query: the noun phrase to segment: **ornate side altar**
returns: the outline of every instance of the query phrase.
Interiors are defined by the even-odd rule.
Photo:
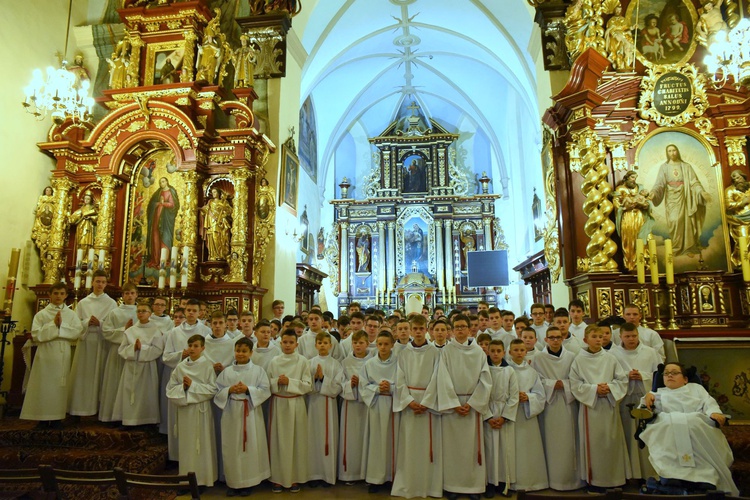
[[[40,149],[56,161],[49,185],[40,199],[33,236],[43,258],[44,283],[35,288],[38,297],[46,297],[46,287],[62,279],[73,285],[78,296],[81,272],[99,268],[109,272],[114,294],[126,282],[138,283],[140,295],[190,296],[206,300],[211,308],[260,310],[264,289],[260,288],[260,274],[269,244],[274,235],[275,191],[264,178],[266,160],[275,147],[259,130],[252,108],[256,95],[252,87],[255,56],[245,34],[239,47],[233,48],[219,26],[220,10],[210,11],[205,0],[122,8],[119,13],[127,29],[110,61],[110,87],[98,101],[110,111],[96,126],[68,121],[52,128]]]
[[[409,106],[412,114],[395,121],[379,136],[369,140],[377,149],[362,201],[348,198],[348,182],[345,177],[341,185],[341,198],[331,202],[335,207],[335,229],[329,242],[328,256],[331,268],[338,272],[331,276],[341,311],[352,301],[387,309],[404,308],[412,295],[431,308],[437,305],[471,305],[479,300],[496,301],[494,290],[467,287],[467,256],[468,251],[500,249],[505,245],[499,223],[494,216],[494,202],[500,195],[487,193],[487,177],[482,194],[471,195],[456,167],[454,143],[458,137],[432,121],[429,128],[417,105]]]
[[[622,313],[625,303],[639,303],[656,329],[716,328],[729,330],[747,325],[750,264],[747,260],[750,205],[746,139],[750,132],[750,102],[746,88],[711,80],[699,62],[706,55],[702,46],[720,24],[734,26],[743,14],[734,0],[715,11],[691,0],[653,0],[639,10],[637,1],[582,0],[567,6],[556,0],[534,0],[540,25],[556,25],[563,10],[566,36],[555,49],[565,51],[572,62],[570,79],[544,115],[545,138],[543,164],[553,182],[546,182],[548,200],[554,200],[545,235],[545,256],[553,276],[562,269],[574,296],[589,306],[592,319]]]

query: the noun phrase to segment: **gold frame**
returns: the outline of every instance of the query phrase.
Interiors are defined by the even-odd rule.
[[[683,5],[685,5],[689,12],[691,17],[692,37],[690,44],[683,57],[678,61],[674,63],[669,64],[676,67],[683,65],[692,58],[697,48],[698,43],[695,30],[698,20],[698,14],[691,0],[682,0]],[[638,25],[638,36],[642,30],[638,20],[633,17],[639,2],[635,1],[631,1],[628,6],[625,16],[629,26]],[[636,56],[639,61],[649,68],[665,66],[657,63],[652,62],[645,57],[637,47],[637,40],[634,41]]]
[[[636,170],[640,171],[642,168],[639,161],[642,148],[652,138],[659,134],[667,132],[679,132],[684,133],[698,140],[700,144],[704,146],[709,155],[711,166],[714,170],[716,178],[717,190],[716,194],[718,198],[721,217],[721,223],[724,234],[724,245],[728,269],[731,269],[731,248],[727,223],[724,193],[724,183],[722,175],[722,167],[717,158],[716,152],[708,140],[702,135],[691,129],[683,127],[662,127],[654,130],[645,136],[638,144],[634,155]],[[660,268],[664,269],[663,264],[660,262]],[[665,274],[660,272],[660,276]]]
[[[186,41],[183,39],[173,41],[148,44],[145,66],[145,73],[143,85],[146,86],[154,85],[155,67],[156,57],[158,53],[169,51],[173,51],[182,48],[184,52]],[[185,62],[183,58],[183,66]]]
[[[641,82],[641,94],[638,105],[638,112],[641,117],[652,121],[660,126],[677,127],[698,119],[704,114],[708,107],[708,100],[706,92],[706,77],[692,64],[681,66],[674,65],[668,66],[659,66],[650,68]],[[674,116],[667,116],[658,111],[654,106],[654,94],[656,82],[669,73],[681,74],[690,80],[692,93],[688,107],[681,113]]]
[[[295,152],[290,149],[286,144],[282,144],[282,150],[279,183],[279,206],[286,205],[295,216],[297,215],[297,208],[299,193],[299,175],[300,165],[299,160]],[[287,200],[285,194],[287,190],[287,169],[288,162],[295,166],[293,194],[293,200]]]

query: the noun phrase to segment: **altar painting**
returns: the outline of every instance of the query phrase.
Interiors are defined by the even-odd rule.
[[[182,247],[181,218],[180,206],[184,201],[185,183],[178,173],[174,154],[170,149],[156,150],[143,158],[134,174],[136,179],[131,188],[128,213],[129,221],[125,240],[127,244],[125,261],[126,265],[125,280],[146,285],[157,286],[159,272],[161,249],[166,247],[169,258],[172,246]]]
[[[646,2],[630,2],[626,16],[628,26],[636,26],[638,31],[636,42],[639,59],[647,65],[659,65],[682,64],[689,60],[695,51],[697,43],[695,33],[695,28],[697,21],[697,13],[691,1],[685,0],[653,0]]]
[[[421,273],[429,277],[434,276],[436,264],[435,259],[435,233],[430,214],[422,207],[411,206],[404,210],[398,218],[396,225],[397,230],[396,239],[396,269],[399,277],[414,272]]]
[[[695,271],[702,267],[713,270],[727,270],[728,241],[723,222],[724,207],[723,194],[719,184],[721,172],[710,147],[695,136],[689,133],[668,129],[662,132],[658,131],[647,139],[637,153],[637,182],[640,196],[644,196],[649,202],[649,212],[645,215],[647,223],[652,224],[651,233],[657,242],[659,270],[665,270],[664,239],[672,239],[675,272]],[[668,162],[670,156],[677,164]]]

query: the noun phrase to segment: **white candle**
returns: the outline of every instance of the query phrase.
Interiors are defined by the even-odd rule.
[[[98,255],[98,260],[99,258],[98,265],[98,270],[104,270],[105,256],[105,250],[101,249],[100,248]]]
[[[158,287],[160,290],[165,288],[165,276],[162,274],[160,274],[158,281]]]
[[[94,253],[94,249],[90,248],[88,251],[87,269],[93,269]]]
[[[172,246],[174,247],[171,247],[171,253],[170,260],[173,266],[176,266],[176,264],[178,253],[178,249],[176,246]]]
[[[177,284],[177,278],[176,271],[175,273],[174,271],[170,273],[169,282],[169,287],[173,289],[176,288]]]
[[[74,280],[74,286],[75,290],[78,290],[80,288],[81,284],[81,277],[80,272],[76,272]]]
[[[182,248],[182,253],[181,276],[181,285],[184,289],[188,286],[188,269],[189,251],[189,247],[186,246]]]
[[[162,248],[160,254],[160,269],[163,269],[162,270],[166,268],[166,264],[168,252],[167,248]]]
[[[92,273],[88,272],[86,274],[85,287],[86,289],[90,289],[92,286]]]
[[[181,276],[181,287],[186,288],[188,285],[188,277],[187,272],[184,272]]]
[[[76,258],[76,267],[77,269],[81,269],[83,257],[83,250],[79,248],[77,251]]]

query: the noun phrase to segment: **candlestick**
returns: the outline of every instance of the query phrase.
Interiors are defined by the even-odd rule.
[[[636,259],[637,281],[638,284],[645,284],[645,266],[644,245],[644,241],[641,239],[636,239]]]
[[[663,330],[664,326],[661,320],[660,315],[660,311],[659,290],[655,285],[653,288],[655,307],[654,305],[655,313],[655,317],[654,330]]]
[[[737,243],[739,246],[740,253],[741,267],[744,282],[750,282],[750,254],[748,254],[748,240],[747,236],[739,236]]]
[[[648,246],[650,254],[650,261],[651,281],[654,286],[659,284],[658,264],[657,257],[656,242],[652,237],[648,242]]]
[[[676,303],[676,285],[673,283],[668,285],[669,295],[669,323],[667,329],[671,330],[675,330],[679,329],[675,319],[676,314],[677,310]]]
[[[104,249],[100,249],[98,253],[98,270],[104,270],[104,268],[106,253]]]
[[[672,239],[666,239],[664,243],[665,243],[665,263],[666,283],[670,285],[674,284],[674,265],[673,258]]]

